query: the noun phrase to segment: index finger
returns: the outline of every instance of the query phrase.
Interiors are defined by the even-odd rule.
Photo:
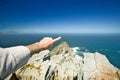
[[[53,43],[54,43],[61,39],[61,37],[57,37],[59,38],[55,38],[53,41]]]

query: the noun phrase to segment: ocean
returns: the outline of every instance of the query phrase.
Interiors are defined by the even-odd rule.
[[[50,49],[50,50],[52,49],[61,42],[64,41],[68,42],[69,46],[73,48],[80,49],[77,54],[80,55],[82,51],[83,52],[98,52],[105,55],[113,65],[119,68],[120,68],[120,34],[0,34],[0,47],[6,48],[7,47],[22,45],[27,45],[35,42],[38,41],[44,37],[48,36],[51,37],[55,38],[59,36],[63,37],[62,38],[62,39],[53,45]]]

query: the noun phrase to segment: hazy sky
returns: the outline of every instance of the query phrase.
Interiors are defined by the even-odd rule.
[[[0,0],[0,30],[1,32],[10,31],[17,31],[23,33],[66,33],[120,33],[120,0]]]

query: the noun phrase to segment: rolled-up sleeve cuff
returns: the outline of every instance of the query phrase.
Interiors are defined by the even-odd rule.
[[[16,61],[16,63],[21,65],[22,66],[23,65],[25,64],[30,57],[31,55],[30,56],[30,51],[27,47],[23,46],[18,46],[14,47],[6,48],[9,52],[10,53],[15,57]],[[21,64],[19,63],[22,63],[22,65]]]

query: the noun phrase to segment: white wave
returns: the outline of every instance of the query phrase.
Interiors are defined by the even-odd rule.
[[[85,49],[85,52],[89,52],[88,49]]]
[[[120,51],[117,52],[120,53]]]
[[[78,53],[80,50],[80,48],[78,47],[73,47],[72,49],[74,53]]]

